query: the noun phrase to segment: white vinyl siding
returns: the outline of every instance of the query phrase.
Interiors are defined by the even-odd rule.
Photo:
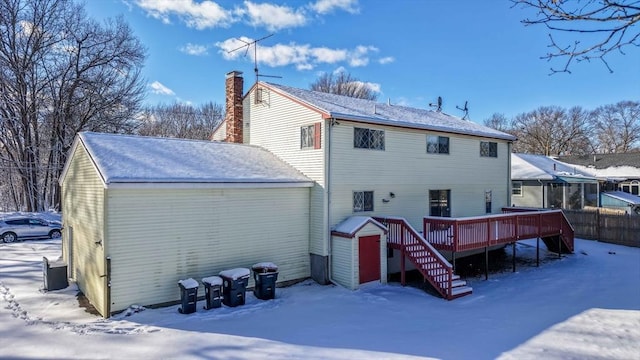
[[[68,165],[61,187],[62,193],[61,204],[65,231],[63,231],[63,257],[66,263],[73,268],[69,270],[79,288],[98,311],[104,315],[106,311],[105,279],[103,276],[106,272],[104,260],[104,235],[103,231],[104,197],[105,189],[97,171],[84,147],[79,141],[72,154],[72,160]],[[73,250],[69,249],[69,229],[73,229]],[[68,258],[71,253],[72,258]]]
[[[497,212],[504,206],[508,206],[510,200],[507,193],[510,184],[508,141],[494,140],[498,145],[498,158],[482,158],[478,156],[479,138],[465,135],[445,134],[429,134],[449,137],[450,152],[448,156],[435,156],[425,152],[425,137],[427,132],[423,131],[380,126],[376,127],[385,131],[385,151],[362,151],[353,148],[353,129],[362,125],[340,120],[338,125],[332,127],[331,170],[332,193],[330,201],[332,205],[330,222],[333,226],[352,214],[352,192],[363,189],[375,191],[374,215],[388,215],[405,217],[418,230],[422,230],[422,217],[429,214],[428,201],[429,190],[444,189],[451,189],[451,217],[475,216],[485,214],[484,192],[491,189],[493,196],[493,208]],[[394,193],[393,199],[389,193]]]
[[[329,237],[325,215],[325,164],[324,159],[326,148],[326,129],[328,122],[323,119],[319,113],[268,89],[264,89],[263,101],[256,105],[254,101],[255,91],[251,91],[244,101],[245,135],[250,144],[260,146],[268,150],[316,182],[310,193],[310,253],[327,256]],[[322,143],[315,145],[319,149],[300,149],[301,127],[310,125],[318,123],[320,132],[316,137]]]
[[[275,263],[279,268],[278,282],[310,277],[308,228],[309,224],[309,188],[280,188],[276,189],[110,189],[108,219],[112,278],[112,311],[122,310],[133,304],[147,305],[179,300],[178,280],[192,277],[200,282],[201,278],[218,274],[222,270],[240,267],[250,268],[254,263],[266,261]],[[205,294],[201,287],[199,295]],[[251,279],[249,286],[254,286]]]

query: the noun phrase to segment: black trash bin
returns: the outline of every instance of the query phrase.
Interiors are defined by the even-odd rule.
[[[193,313],[196,311],[198,283],[197,281],[191,278],[183,280],[179,280],[178,283],[181,293],[181,307],[177,310],[183,314],[188,314]]]
[[[256,298],[264,300],[275,299],[275,291],[278,274],[278,268],[275,264],[268,262],[263,262],[252,265],[252,267],[255,284],[254,289],[254,294]]]
[[[222,297],[222,287],[223,281],[221,277],[217,276],[213,276],[201,279],[205,289],[205,297],[206,303],[203,309],[207,309],[217,308],[221,307]]]
[[[236,268],[234,269],[226,270],[219,273],[219,275],[223,280],[223,298],[222,302],[227,306],[234,307],[245,304],[245,294],[250,274],[250,270],[246,268]]]
[[[51,262],[45,257],[43,257],[43,274],[44,290],[50,291],[55,290],[59,290],[68,287],[67,266],[64,262],[58,261]]]

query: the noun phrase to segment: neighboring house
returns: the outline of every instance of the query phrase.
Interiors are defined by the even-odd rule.
[[[214,142],[88,133],[81,133],[75,140],[60,180],[62,192],[62,211],[64,215],[63,256],[68,265],[69,275],[99,312],[106,317],[134,304],[151,305],[179,301],[178,280],[192,277],[196,279],[218,274],[221,270],[248,266],[261,261],[275,262],[279,267],[279,280],[284,282],[309,277],[309,188],[314,185],[311,180],[267,151],[255,146]]]
[[[544,155],[520,154],[513,153],[511,157],[511,174],[512,184],[511,205],[521,207],[575,209],[581,209],[587,206],[598,206],[598,179],[593,176],[570,165]]]
[[[629,193],[635,195],[640,195],[640,153],[602,154],[561,156],[557,158],[563,162],[570,164],[585,172],[602,180],[602,186],[601,191],[613,191],[617,190]]]
[[[640,215],[640,196],[633,195],[627,192],[617,191],[613,191],[611,192],[601,193],[600,200],[601,198],[601,206],[604,208],[608,208],[624,210],[625,213],[629,214]]]
[[[71,276],[102,315],[108,316],[133,304],[146,305],[176,302],[179,298],[178,279],[214,275],[224,268],[245,267],[263,260],[279,265],[279,283],[310,277],[323,284],[334,282],[352,289],[367,281],[387,281],[387,256],[399,257],[387,252],[388,229],[373,216],[405,218],[412,227],[412,240],[422,229],[424,216],[459,217],[501,213],[502,208],[511,205],[510,168],[513,136],[443,113],[258,82],[245,94],[241,72],[229,72],[226,79],[226,119],[211,138],[237,144],[84,133],[77,137],[61,178],[64,227],[63,251]],[[434,275],[430,282],[449,286],[448,299],[471,293],[450,271],[451,267],[439,254],[432,259],[442,263],[444,275]]]

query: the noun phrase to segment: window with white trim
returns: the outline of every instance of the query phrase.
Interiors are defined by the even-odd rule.
[[[373,191],[353,191],[353,212],[358,212],[373,211],[374,209],[373,201],[374,197],[373,195]]]
[[[495,142],[489,142],[481,141],[480,144],[480,156],[483,157],[492,157],[497,158],[497,143]]]
[[[354,128],[354,148],[370,149],[379,150],[385,150],[385,134],[383,130],[377,130],[362,128]]]
[[[513,181],[512,184],[512,195],[515,196],[523,196],[522,188],[522,184],[523,185],[521,181]]]
[[[449,137],[438,136],[434,135],[427,135],[427,145],[426,152],[432,154],[449,154]]]

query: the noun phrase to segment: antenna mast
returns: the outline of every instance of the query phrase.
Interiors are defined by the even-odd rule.
[[[227,51],[227,53],[231,53],[241,49],[245,48],[245,52],[244,56],[246,56],[252,44],[254,48],[254,70],[256,78],[256,84],[260,77],[264,77],[281,78],[281,76],[263,75],[259,74],[257,52],[258,42],[266,39],[274,35],[273,33],[263,37],[259,39],[248,42],[241,39],[236,37],[236,39],[246,44],[235,49]]]
[[[468,118],[468,111],[469,113],[468,105],[468,101],[465,101],[464,107],[462,108],[456,105],[456,108],[464,112],[464,116],[462,118],[463,120],[467,120]]]

